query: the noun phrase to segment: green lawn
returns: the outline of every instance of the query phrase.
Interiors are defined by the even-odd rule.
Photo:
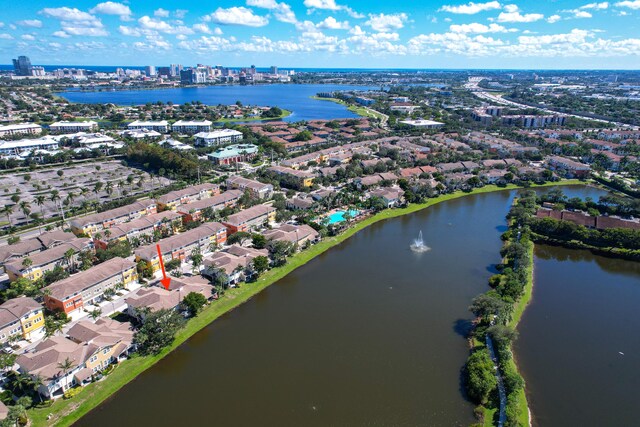
[[[239,118],[227,119],[226,118],[215,120],[214,123],[225,123],[242,122],[257,121],[280,120],[287,117],[293,113],[288,110],[282,109],[282,114],[277,117],[271,117],[267,118],[261,117],[243,118]]]
[[[344,241],[359,231],[376,222],[418,211],[444,201],[463,197],[469,194],[479,194],[518,188],[515,184],[504,187],[489,185],[469,193],[461,192],[441,195],[422,204],[414,204],[405,208],[386,210],[359,222],[338,236],[327,238],[310,248],[291,257],[286,265],[267,271],[256,283],[242,284],[239,288],[230,289],[217,301],[208,306],[195,318],[190,320],[185,327],[177,333],[175,342],[156,356],[134,357],[121,363],[105,380],[88,385],[78,394],[69,400],[58,399],[52,406],[44,408],[33,408],[28,411],[33,426],[69,426],[147,369],[156,363],[189,338],[222,315],[238,306],[291,272],[332,247]],[[576,180],[550,183],[543,186],[575,184],[582,183]],[[46,419],[51,413],[51,420]]]

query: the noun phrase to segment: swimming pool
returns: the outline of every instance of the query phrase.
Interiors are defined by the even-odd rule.
[[[328,224],[332,224],[339,223],[345,220],[344,216],[346,212],[347,211],[337,211],[328,216],[329,220]],[[360,211],[356,210],[348,210],[349,214],[352,218],[358,215]]]

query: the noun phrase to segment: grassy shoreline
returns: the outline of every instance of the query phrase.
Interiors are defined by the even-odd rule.
[[[382,119],[384,117],[381,113],[377,113],[373,110],[362,107],[351,105],[340,99],[336,98],[329,98],[314,96],[309,97],[315,100],[324,101],[328,101],[340,104],[345,106],[350,111],[362,117]]]
[[[471,195],[522,188],[513,184],[503,187],[488,185],[468,193],[459,191],[454,193],[441,195],[424,203],[411,205],[405,208],[385,210],[358,223],[338,236],[327,238],[310,248],[291,257],[286,265],[267,271],[258,281],[228,290],[222,298],[208,306],[195,318],[190,320],[185,327],[177,333],[174,343],[156,356],[134,357],[121,363],[105,380],[88,385],[78,394],[70,400],[59,399],[48,407],[29,409],[28,414],[33,426],[69,426],[93,409],[98,406],[121,388],[158,362],[196,333],[221,316],[247,301],[272,284],[331,248],[346,240],[358,232],[377,222],[416,212],[442,202]],[[533,187],[585,184],[578,180],[567,180],[561,182],[532,186]],[[52,419],[46,419],[50,413]]]

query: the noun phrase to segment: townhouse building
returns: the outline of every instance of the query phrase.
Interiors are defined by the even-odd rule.
[[[44,328],[44,315],[42,306],[32,298],[24,297],[17,297],[9,300],[0,305],[0,343],[5,343],[10,340],[17,338],[29,340],[43,332]]]
[[[171,210],[175,210],[178,206],[221,194],[219,185],[210,183],[204,183],[197,185],[191,186],[183,189],[170,192],[157,198],[156,201],[158,210],[162,211]]]
[[[141,200],[125,206],[73,219],[69,222],[72,232],[77,235],[83,235],[92,236],[96,233],[109,228],[114,225],[137,219],[144,216],[157,213],[157,203],[153,200]]]
[[[134,292],[133,295],[125,299],[127,306],[127,313],[132,317],[143,320],[146,312],[149,311],[153,312],[161,309],[172,310],[179,309],[181,301],[191,292],[201,293],[207,300],[213,299],[214,293],[213,288],[206,279],[198,276],[187,277],[171,278],[170,288],[166,289],[162,287],[154,286],[146,288],[141,288]]]
[[[198,249],[202,255],[211,252],[213,247],[225,243],[227,236],[227,229],[223,224],[215,222],[203,223],[198,227],[170,237],[163,239],[158,243],[161,248],[164,263],[174,259],[179,259],[183,261],[190,256],[194,249]],[[141,247],[135,250],[136,262],[144,261],[153,272],[160,271],[160,265],[156,243]]]
[[[119,257],[115,257],[93,267],[47,286],[44,301],[45,305],[49,310],[63,312],[68,315],[78,310],[82,310],[84,306],[101,302],[107,289],[115,289],[121,286],[125,288],[130,284],[137,283],[138,277],[135,263]]]
[[[113,226],[103,233],[97,233],[94,237],[94,244],[96,248],[104,249],[112,242],[127,240],[131,241],[136,238],[141,238],[145,236],[153,236],[155,231],[161,231],[165,229],[174,230],[182,225],[182,215],[176,212],[170,211],[164,211],[157,213],[142,217],[138,219]]]
[[[281,175],[293,181],[298,183],[299,186],[304,187],[312,187],[314,179],[314,175],[309,172],[286,167],[280,166],[271,166],[267,170],[278,175]]]
[[[248,248],[238,245],[232,245],[223,251],[219,251],[208,257],[203,262],[204,268],[202,274],[207,277],[215,278],[223,272],[226,277],[227,286],[247,279],[251,274],[251,264],[254,258],[261,256],[268,257],[268,249],[262,249]]]
[[[77,262],[79,253],[84,250],[93,250],[93,245],[91,239],[87,238],[78,238],[76,239],[33,254],[28,257],[20,259],[16,259],[5,264],[5,270],[11,282],[23,277],[34,281],[40,279],[45,273],[54,269],[55,267],[60,266],[67,270]],[[72,257],[67,256],[68,251],[73,251]],[[27,258],[30,262],[26,262]]]
[[[256,205],[232,215],[222,222],[227,229],[229,235],[241,231],[249,231],[260,228],[264,225],[275,221],[276,213],[276,208],[265,205]]]
[[[91,382],[95,374],[112,364],[124,359],[132,351],[133,335],[130,323],[123,323],[110,319],[101,318],[94,323],[87,321],[80,321],[69,330],[68,337],[60,336],[53,336],[39,343],[32,351],[24,353],[17,358],[16,362],[19,366],[19,372],[41,380],[41,384],[38,388],[38,392],[46,399],[55,399],[63,396],[65,392],[77,385],[83,386]],[[59,365],[65,361],[71,361],[72,368],[67,371],[62,370]]]
[[[243,195],[243,192],[239,190],[229,190],[216,196],[204,199],[180,206],[177,211],[182,217],[184,222],[196,221],[200,220],[204,209],[210,208],[214,211],[222,210],[226,207],[234,207]]]
[[[24,240],[12,245],[7,245],[0,247],[0,265],[15,259],[18,259],[26,257],[52,247],[75,240],[77,237],[72,233],[59,230],[57,231],[46,232],[34,238]]]
[[[238,189],[242,191],[249,191],[252,197],[260,199],[265,199],[271,197],[273,190],[273,185],[245,178],[237,175],[233,175],[226,179],[226,185],[228,189]]]

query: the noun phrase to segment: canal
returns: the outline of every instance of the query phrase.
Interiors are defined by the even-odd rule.
[[[426,210],[373,225],[290,274],[242,306],[220,318],[78,422],[79,426],[144,425],[160,426],[218,424],[226,426],[427,425],[466,426],[473,422],[473,405],[463,397],[459,374],[469,352],[465,338],[471,316],[467,309],[473,297],[487,289],[487,282],[500,258],[500,235],[506,228],[505,217],[515,192],[504,191],[470,196],[438,204]],[[420,254],[412,253],[408,247],[421,229],[430,251]],[[570,196],[597,197],[602,191],[583,187],[573,187],[565,192]]]

